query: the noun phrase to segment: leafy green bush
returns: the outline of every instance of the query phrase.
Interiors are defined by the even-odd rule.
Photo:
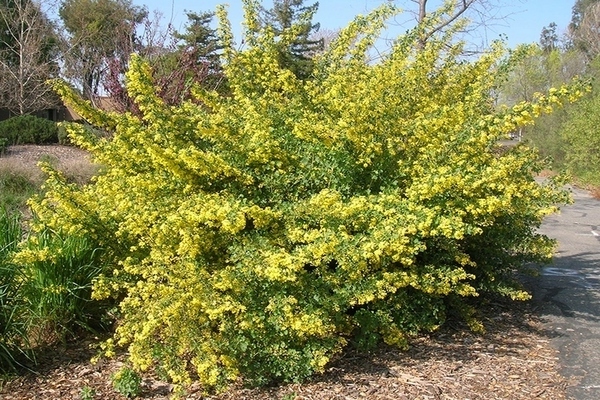
[[[0,155],[1,155],[5,152],[8,145],[8,139],[3,137],[0,137]]]
[[[57,135],[58,143],[62,145],[69,145],[71,144],[68,138],[67,130],[66,129],[63,124],[58,124],[58,131]]]
[[[600,96],[596,91],[593,96],[584,100],[569,113],[569,117],[566,123],[564,124],[560,133],[566,144],[566,162],[573,175],[577,177],[581,182],[600,187],[600,134],[598,134],[598,127],[600,123]]]
[[[57,124],[53,121],[29,115],[20,115],[0,122],[0,138],[6,139],[9,145],[26,144],[39,144],[58,143],[58,129]]]
[[[107,113],[92,108],[64,84],[55,83],[56,91],[88,121],[111,134],[103,139],[76,124],[68,127],[71,140],[91,151],[103,170],[89,186],[70,185],[61,175],[47,166],[46,196],[32,203],[43,233],[46,229],[87,236],[103,250],[103,260],[108,266],[94,284],[94,298],[120,298],[121,319],[114,338],[104,343],[109,356],[117,345],[127,346],[134,369],[158,368],[177,383],[188,384],[195,375],[207,386],[220,386],[241,376],[254,385],[277,381],[298,381],[320,370],[351,341],[368,348],[382,341],[404,347],[410,335],[441,326],[448,311],[460,310],[469,318],[467,299],[489,291],[519,299],[528,298],[512,277],[526,262],[549,260],[554,242],[535,232],[543,217],[568,198],[555,181],[540,186],[532,176],[543,167],[533,149],[523,146],[500,150],[498,141],[556,105],[577,98],[584,89],[576,83],[512,108],[495,111],[491,107],[496,78],[510,65],[500,44],[470,63],[460,57],[463,48],[448,35],[433,36],[423,43],[423,31],[431,21],[398,38],[388,55],[375,64],[366,61],[365,52],[373,43],[384,20],[397,12],[389,3],[344,29],[328,51],[315,59],[315,77],[304,83],[277,63],[278,44],[270,30],[260,30],[255,1],[246,1],[247,47],[236,52],[224,13],[220,8],[226,74],[232,93],[227,96],[194,88],[195,100],[171,107],[161,101],[152,82],[149,66],[134,56],[127,75],[129,93],[142,115]],[[48,257],[46,252],[28,254],[32,260]]]

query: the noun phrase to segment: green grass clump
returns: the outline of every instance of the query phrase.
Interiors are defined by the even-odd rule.
[[[39,192],[40,185],[36,178],[30,172],[17,169],[10,165],[4,165],[0,167],[0,208],[12,211],[23,208],[26,204],[27,200],[34,194]]]
[[[82,330],[91,330],[102,329],[106,327],[104,304],[91,299],[92,283],[102,269],[100,261],[101,250],[93,246],[87,238],[73,235],[65,235],[49,230],[44,230],[34,237],[28,238],[22,247],[25,248],[17,259],[21,266],[24,281],[20,289],[20,294],[26,307],[28,316],[29,335],[38,343],[51,343],[57,340],[61,340]],[[27,259],[29,252],[44,253],[47,257],[32,259]]]
[[[18,244],[21,239],[22,231],[19,219],[14,213],[10,213],[5,209],[0,208],[0,372],[5,372],[13,370],[20,364],[20,360],[27,358],[30,354],[26,350],[26,327],[24,322],[20,317],[23,311],[19,293],[21,282],[18,269],[10,260],[16,250]]]
[[[25,360],[33,361],[34,349],[62,340],[84,330],[104,329],[108,326],[104,304],[91,299],[92,282],[101,270],[99,259],[100,250],[85,237],[61,234],[50,230],[44,230],[34,237],[28,234],[27,220],[31,220],[26,201],[33,195],[42,193],[42,175],[38,168],[28,167],[10,160],[2,160],[0,167],[0,373],[15,371]],[[42,259],[27,259],[27,251],[41,251],[49,256]],[[25,256],[15,258],[16,249],[25,249]],[[55,161],[45,157],[42,161]]]

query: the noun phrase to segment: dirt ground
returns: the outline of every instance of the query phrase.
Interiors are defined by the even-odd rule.
[[[415,337],[408,351],[382,346],[376,351],[367,354],[349,350],[332,363],[325,372],[302,384],[292,384],[259,389],[245,389],[242,381],[220,395],[208,395],[197,385],[191,385],[185,399],[235,400],[272,399],[298,400],[403,399],[487,399],[566,399],[566,388],[573,384],[560,375],[557,352],[550,343],[553,334],[545,329],[533,306],[528,303],[514,303],[507,300],[495,300],[484,304],[481,318],[486,327],[486,333],[479,335],[471,333],[461,322],[451,321],[436,332]],[[112,388],[111,375],[126,363],[126,354],[92,365],[89,360],[94,354],[99,338],[88,337],[59,345],[40,355],[34,368],[0,382],[0,400],[49,399],[81,399],[84,392],[93,393],[93,399],[125,399]],[[90,168],[87,155],[79,150],[60,146],[20,146],[11,149],[0,157],[0,165],[34,165],[45,154],[58,159],[61,166],[80,168]],[[150,374],[144,377],[142,399],[167,399],[171,397],[173,387]]]

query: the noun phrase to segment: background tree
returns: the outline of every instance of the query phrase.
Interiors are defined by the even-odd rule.
[[[600,86],[596,81],[593,93],[575,106],[567,109],[565,121],[560,128],[560,135],[565,144],[565,163],[571,173],[582,183],[600,187],[600,134],[598,128],[600,124],[600,96],[599,92]],[[598,76],[600,69],[600,59],[596,58],[590,66],[590,75]]]
[[[558,49],[559,45],[559,40],[557,32],[557,26],[554,21],[547,26],[543,28],[540,37],[540,45],[543,51],[548,52]]]
[[[175,105],[190,98],[190,90],[195,83],[209,90],[226,90],[226,84],[222,71],[219,52],[222,48],[216,30],[210,26],[213,21],[214,13],[210,12],[187,12],[188,20],[183,32],[179,32],[168,29],[164,31],[157,30],[156,25],[146,17],[143,22],[145,29],[141,34],[138,46],[129,53],[111,60],[103,85],[107,95],[111,97],[112,106],[122,111],[130,111],[137,112],[135,105],[125,90],[124,73],[129,68],[130,54],[135,52],[146,59],[152,67],[153,78],[156,84],[158,94],[166,104]]]
[[[572,9],[572,17],[571,22],[569,27],[572,31],[576,31],[580,26],[584,18],[585,13],[590,6],[599,2],[599,0],[576,0],[574,5]]]
[[[523,101],[531,101],[539,93],[546,92],[552,87],[556,87],[569,82],[575,77],[586,73],[587,65],[587,60],[584,54],[576,48],[566,48],[560,47],[549,50],[552,46],[545,42],[543,34],[539,46],[529,46],[516,51],[526,52],[518,66],[514,68],[500,88],[498,103],[511,106]],[[538,148],[542,156],[547,157],[552,160],[554,167],[559,168],[564,165],[566,154],[566,144],[560,134],[561,128],[568,115],[566,110],[576,105],[568,105],[549,115],[544,115],[537,120],[535,125],[523,127],[518,133],[530,143]],[[546,43],[546,48],[541,47]]]
[[[131,0],[64,0],[60,6],[59,14],[67,34],[65,41],[65,76],[79,86],[85,98],[91,99],[98,94],[103,76],[108,70],[110,62],[115,59],[127,57],[136,49],[138,42],[136,31],[140,24],[148,14],[146,9],[131,5]]]
[[[440,2],[432,2],[428,0],[410,0],[414,5],[413,7],[407,6],[408,13],[414,15],[414,19],[417,24],[422,24],[427,20],[435,16],[435,23],[428,24],[428,28],[420,33],[420,39],[421,47],[433,36],[443,32],[467,18],[469,23],[464,25],[462,29],[463,33],[471,33],[481,29],[496,20],[503,18],[497,16],[499,7],[494,4],[496,0],[465,0],[450,2],[446,2],[442,8],[439,7]],[[469,53],[480,50],[471,48],[464,50]],[[400,23],[407,24],[408,20]]]
[[[183,32],[175,32],[174,37],[179,41],[176,55],[179,63],[183,68],[184,75],[175,81],[178,92],[183,92],[177,96],[185,100],[189,95],[189,84],[194,82],[199,83],[207,89],[219,89],[224,87],[224,77],[221,63],[220,52],[223,46],[216,30],[211,25],[215,16],[214,12],[203,12],[199,13],[188,11],[187,15],[188,21]]]
[[[318,2],[308,6],[304,5],[304,0],[275,0],[272,8],[268,10],[263,9],[263,18],[266,25],[272,28],[277,36],[281,37],[285,30],[290,30],[293,26],[297,26],[296,36],[291,42],[285,41],[280,41],[278,55],[280,65],[284,68],[291,70],[298,78],[303,79],[309,78],[312,72],[313,66],[312,56],[316,53],[323,50],[324,46],[324,42],[323,38],[318,38],[313,35],[319,31],[320,24],[312,22],[314,16],[318,9]]]
[[[574,8],[572,21],[570,26],[573,43],[587,55],[590,60],[594,58],[600,54],[600,1],[585,1],[579,0]]]
[[[59,104],[59,99],[45,82],[49,79],[57,77],[59,72],[58,61],[58,41],[54,26],[42,10],[39,4],[30,0],[0,0],[0,107],[6,108],[12,113],[21,115],[50,108]]]

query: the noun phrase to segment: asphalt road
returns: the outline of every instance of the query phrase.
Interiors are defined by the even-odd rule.
[[[577,400],[600,399],[600,200],[596,200],[587,192],[572,188],[575,203],[562,208],[561,213],[548,217],[540,228],[541,232],[558,240],[559,247],[553,264],[543,268],[541,278],[535,280],[533,290],[533,300],[538,312],[542,315],[546,330],[559,352],[563,375],[573,380],[573,385],[568,388],[568,395]]]

